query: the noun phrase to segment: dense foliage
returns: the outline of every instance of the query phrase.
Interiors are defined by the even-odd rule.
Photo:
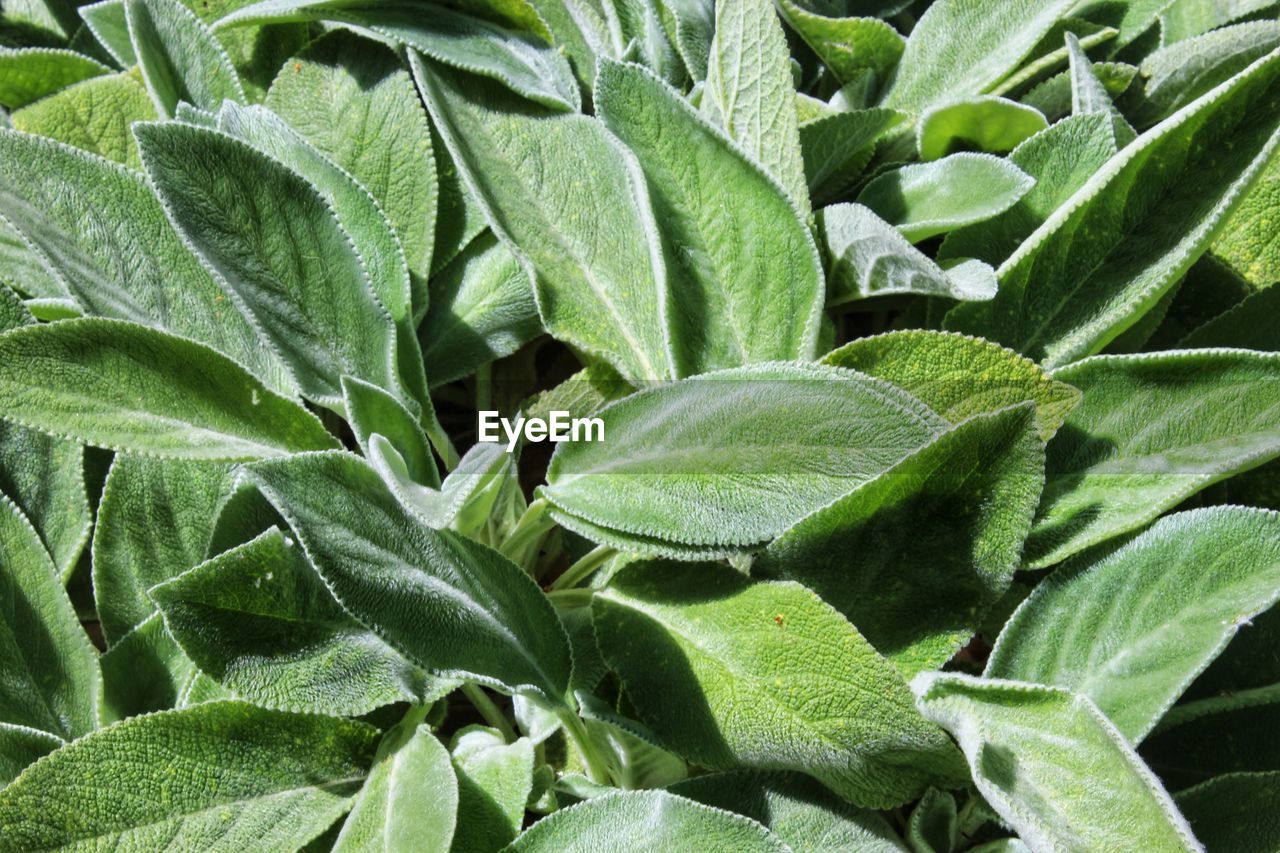
[[[1280,303],[1280,16],[1270,0],[271,0],[14,0],[0,15],[0,639],[0,849],[564,850],[1260,851],[1280,848]],[[549,445],[509,428],[557,413],[599,421],[602,436]],[[500,442],[478,441],[486,411],[508,420]]]

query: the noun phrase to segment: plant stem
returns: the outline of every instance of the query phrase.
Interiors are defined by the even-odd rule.
[[[554,590],[548,593],[548,597],[556,608],[570,608],[581,607],[589,605],[596,590],[587,588],[571,588],[573,589]]]
[[[554,524],[547,514],[547,502],[543,499],[538,499],[530,503],[499,549],[506,556],[532,574],[532,559],[537,553],[539,543]]]
[[[575,586],[588,577],[608,561],[616,552],[614,548],[604,545],[600,545],[593,549],[566,569],[550,586],[550,590],[561,590]]]
[[[450,438],[439,422],[433,409],[428,404],[424,409],[420,420],[426,436],[443,463],[446,472],[452,471],[457,467],[460,457]]]
[[[506,716],[479,686],[466,681],[462,686],[463,693],[490,726],[499,730],[508,743],[514,742],[516,738],[515,732]]]
[[[586,766],[588,778],[600,784],[610,784],[611,776],[608,761],[596,750],[584,725],[575,712],[565,707],[556,712],[564,727],[566,733],[577,748]]]
[[[492,364],[486,364],[477,370],[475,377],[475,404],[477,411],[492,410]]]

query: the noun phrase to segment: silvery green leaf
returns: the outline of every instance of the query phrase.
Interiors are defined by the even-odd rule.
[[[902,233],[861,204],[836,204],[823,209],[818,214],[819,227],[830,259],[830,290],[827,299],[833,304],[884,295],[903,294],[935,296],[961,300],[985,300],[995,297],[996,283],[994,271],[982,261],[970,261],[945,270],[926,255],[914,247]]]
[[[0,327],[9,328],[32,319],[30,307],[23,303],[23,297],[60,300],[68,299],[69,295],[61,281],[49,271],[46,260],[32,249],[20,233],[0,216],[0,282],[3,286],[4,319],[0,321]]]
[[[1251,853],[1255,850],[1280,847],[1280,821],[1273,806],[1280,794],[1280,771],[1265,772],[1224,774],[1177,794],[1174,799],[1197,836],[1211,851],[1226,853]]]
[[[1187,350],[1143,355],[1094,357],[1055,372],[1053,377],[1082,391],[1082,403],[1068,416],[1065,427],[1048,447],[1046,487],[1024,558],[1031,567],[1046,567],[1100,542],[1142,526],[1187,497],[1220,480],[1259,465],[1280,454],[1280,438],[1274,427],[1278,402],[1274,396],[1280,355],[1236,350]]]
[[[913,810],[908,820],[906,834],[908,842],[915,853],[947,853],[954,849],[959,839],[959,831],[955,799],[951,794],[930,788]]]
[[[976,153],[958,153],[931,162],[908,165],[883,173],[866,185],[856,200],[896,227],[912,243],[994,217],[1010,208],[1034,186],[1035,181],[1009,161],[991,155]]]
[[[762,361],[812,358],[816,353],[818,327],[824,296],[821,264],[801,213],[780,186],[667,86],[640,67],[601,60],[595,91],[596,110],[604,122],[636,155],[650,183],[655,212],[668,242],[673,353],[679,375],[690,375]]]
[[[137,147],[130,133],[131,122],[155,119],[155,110],[136,70],[96,77],[78,83],[14,112],[10,118],[14,129],[51,138],[126,165],[136,170],[140,165]]]
[[[354,377],[344,376],[341,380],[348,423],[365,457],[372,458],[371,441],[374,435],[380,435],[391,444],[413,481],[429,488],[440,486],[439,473],[426,436],[418,422],[404,406],[386,391]]]
[[[999,269],[1000,291],[991,303],[957,306],[945,319],[946,328],[981,335],[1014,348],[1050,367],[1057,367],[1096,352],[1127,329],[1163,297],[1210,244],[1222,223],[1257,180],[1280,140],[1280,105],[1270,95],[1280,77],[1280,52],[1262,60],[1178,112],[1119,152],[1038,228]]]
[[[606,360],[629,378],[658,379],[672,375],[667,317],[667,276],[644,178],[634,157],[596,118],[536,112],[480,78],[426,62],[410,53],[415,76],[451,154],[498,237],[508,244],[530,271],[544,325],[551,334]],[[577,168],[582,161],[594,164],[590,171]]]
[[[682,59],[691,78],[695,81],[704,81],[707,75],[715,29],[715,5],[713,0],[660,0],[661,6],[674,20],[675,35],[673,42]]]
[[[479,726],[467,726],[454,734],[450,746],[452,765],[457,778],[458,794],[457,824],[452,849],[461,851],[502,849],[519,834],[525,814],[525,805],[532,789],[535,759],[533,744],[528,738],[520,738],[509,744],[496,729]]]
[[[132,46],[148,90],[159,114],[165,118],[171,118],[178,102],[183,100],[199,108],[216,109],[225,98],[244,103],[246,97],[235,68],[210,29],[180,0],[124,0],[124,9]]]
[[[1213,246],[1213,253],[1221,259],[1238,275],[1259,289],[1280,282],[1280,240],[1277,236],[1273,218],[1275,208],[1280,198],[1280,158],[1274,158],[1263,174],[1228,220]]]
[[[295,848],[304,845],[345,813],[371,763],[379,731],[366,723],[329,717],[286,714],[236,702],[213,702],[180,710],[135,717],[89,735],[49,755],[0,792],[0,828],[7,843],[21,849],[106,845],[123,849],[152,849],[169,845],[231,851],[250,847]]]
[[[0,104],[10,109],[16,109],[82,80],[109,73],[110,69],[96,60],[71,50],[35,47],[29,48],[6,48],[0,48]]]
[[[24,726],[7,723],[0,723],[0,787],[7,785],[15,779],[26,767],[64,744],[60,738],[42,731]]]
[[[842,616],[807,589],[795,583],[752,581],[725,565],[653,561],[633,564],[619,571],[592,601],[597,638],[608,662],[619,675],[642,718],[668,748],[696,764],[712,769],[795,769],[812,775],[858,806],[886,809],[919,796],[930,782],[957,783],[962,772],[954,749],[941,732],[914,713],[909,691],[899,675]]]
[[[1089,59],[1079,41],[1073,33],[1067,33],[1066,40],[1069,57],[1069,70],[1071,81],[1072,115],[1104,113],[1110,120],[1118,148],[1123,148],[1133,141],[1137,135],[1125,117],[1116,107],[1105,85],[1094,72],[1094,65]]]
[[[896,111],[873,108],[831,113],[800,124],[799,129],[806,178],[814,205],[822,206],[843,195],[857,180],[871,159],[876,141],[904,121],[907,115]]]
[[[901,58],[905,44],[903,37],[888,23],[875,17],[846,17],[841,3],[831,4],[838,9],[816,9],[823,4],[812,4],[790,0],[776,0],[777,9],[790,28],[794,30],[822,60],[839,82],[852,83],[868,70],[880,80],[887,79]]]
[[[1203,699],[1176,706],[1166,714],[1141,747],[1142,756],[1170,789],[1181,790],[1222,774],[1246,771],[1271,771],[1280,765],[1280,746],[1275,735],[1274,721],[1280,708],[1280,684]]]
[[[230,359],[203,345],[146,327],[115,320],[79,319],[17,329],[0,336],[0,416],[17,424],[96,446],[178,458],[234,461],[332,447],[336,444],[315,416],[293,401],[276,394]]]
[[[231,698],[231,694],[198,669],[173,638],[165,626],[161,614],[157,611],[130,632],[116,639],[100,659],[104,689],[100,716],[104,725],[142,714],[183,707],[217,699]]]
[[[543,495],[553,504],[556,518],[571,529],[586,530],[626,549],[677,555],[735,553],[766,542],[809,513],[876,476],[925,443],[945,427],[940,418],[913,397],[886,383],[836,367],[777,363],[729,370],[649,388],[596,411],[603,422],[606,441],[560,443],[551,462]]]
[[[986,667],[988,676],[1059,685],[1089,697],[1131,742],[1141,741],[1192,680],[1223,650],[1242,624],[1280,600],[1280,514],[1242,507],[1213,507],[1167,516],[1136,537],[1101,558],[1084,554],[1065,564],[1037,587],[1006,625]]]
[[[1162,45],[1169,45],[1210,31],[1261,12],[1274,5],[1274,0],[1177,0],[1165,7],[1160,16]]]
[[[473,533],[488,518],[501,485],[515,459],[501,443],[477,443],[471,447],[437,489],[423,484],[412,477],[409,467],[398,451],[386,437],[375,433],[370,437],[368,461],[406,509],[430,527],[437,529],[451,528],[465,535]]]
[[[775,540],[753,563],[752,574],[801,582],[851,621],[861,634],[908,679],[918,672],[941,667],[978,632],[988,611],[1004,595],[1013,577],[1043,484],[1044,452],[1030,403],[989,414],[975,415],[877,477],[801,520]]]
[[[1007,99],[988,95],[970,97],[937,105],[925,112],[917,126],[917,146],[923,161],[936,160],[957,150],[972,150],[1000,154],[1010,152],[1025,140],[1048,127],[1045,117],[1036,109]]]
[[[1036,850],[1083,850],[1123,848],[1139,837],[1147,849],[1196,851],[1202,849],[1158,780],[1089,699],[1065,690],[1013,681],[979,679],[955,673],[923,673],[911,682],[921,711],[953,734],[967,757],[978,791],[1027,845]],[[1098,786],[1104,786],[1108,796],[1097,797]]]
[[[1271,322],[1280,308],[1280,289],[1268,287],[1250,295],[1222,314],[1197,327],[1178,342],[1177,348],[1200,348],[1227,347],[1266,351],[1280,351],[1280,341],[1275,323]]]
[[[128,68],[138,64],[129,34],[123,0],[100,0],[97,2],[79,7],[78,12],[86,27],[93,35],[97,41],[121,67]]]

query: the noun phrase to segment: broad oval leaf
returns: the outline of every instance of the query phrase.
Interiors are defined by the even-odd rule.
[[[1280,454],[1280,436],[1274,427],[1280,406],[1280,355],[1237,350],[1187,350],[1131,356],[1097,356],[1055,372],[1054,378],[1078,388],[1084,396],[1048,449],[1046,488],[1025,555],[1030,567],[1045,567],[1097,543],[1142,526],[1183,499],[1230,475],[1256,467]]]
[[[379,732],[368,724],[329,717],[286,714],[236,702],[213,702],[182,710],[135,717],[92,734],[49,755],[0,792],[0,835],[16,849],[107,845],[127,849],[194,846],[222,850],[300,847],[323,831],[346,811],[372,760]]]
[[[251,468],[253,480],[292,527],[313,565],[344,609],[411,661],[439,676],[476,678],[510,692],[532,692],[553,703],[566,701],[571,665],[568,641],[550,603],[524,571],[493,550],[451,532],[432,529],[410,513],[395,499],[374,470],[353,455],[341,453],[300,455]],[[422,620],[428,614],[432,628],[424,631]]]
[[[104,685],[103,701],[100,717],[104,725],[146,713],[186,707],[212,700],[230,698],[231,694],[198,669],[168,632],[160,613],[156,612],[139,626],[114,642],[100,659]]]
[[[605,838],[610,839],[610,848],[618,853],[628,853],[689,846],[708,851],[734,851],[738,853],[784,853],[791,848],[755,821],[665,792],[656,790],[609,793],[557,812],[539,821],[515,840],[509,849],[516,853],[560,853],[567,850],[585,849]]]
[[[840,198],[851,189],[871,160],[877,141],[903,121],[907,115],[898,111],[874,108],[831,113],[802,123],[799,129],[806,179],[814,205],[823,206]]]
[[[412,480],[427,487],[440,486],[439,473],[426,436],[417,420],[394,396],[379,388],[354,377],[344,376],[341,381],[344,397],[344,407],[349,425],[364,456],[372,459],[371,444],[374,435],[380,435],[393,446]]]
[[[904,391],[852,371],[816,365],[766,364],[724,371],[647,389],[595,412],[604,424],[605,441],[561,443],[553,456],[544,493],[558,511],[557,517],[573,530],[586,525],[625,549],[677,553],[678,545],[705,553],[726,554],[768,541],[807,514],[875,476],[927,442],[945,426],[939,417]],[[645,545],[635,539],[658,540]]]
[[[331,448],[337,444],[314,415],[294,402],[276,394],[230,359],[203,345],[139,325],[106,319],[80,319],[18,329],[0,336],[0,416],[21,425],[102,447],[179,458],[237,461],[301,451]]]
[[[450,746],[451,759],[458,786],[458,807],[453,849],[461,851],[503,849],[519,834],[532,788],[535,759],[533,742],[523,736],[510,743],[495,729],[479,726],[467,726],[454,734]]]
[[[864,4],[838,2],[829,4],[776,0],[778,11],[791,29],[812,48],[839,81],[846,84],[856,81],[861,75],[871,72],[880,80],[888,78],[903,54],[905,40],[888,22],[874,17],[843,17],[846,12],[856,9],[856,13],[869,14]]]
[[[12,125],[17,130],[51,138],[136,169],[140,167],[138,150],[129,128],[133,122],[155,119],[156,113],[136,70],[92,78],[78,83],[16,111],[11,117]]]
[[[655,210],[669,244],[674,355],[679,375],[692,375],[753,362],[812,358],[816,352],[818,327],[824,296],[821,267],[812,238],[793,200],[749,158],[704,120],[675,91],[638,66],[602,61],[595,88],[596,109],[606,125],[635,153],[650,182]]]
[[[1240,625],[1280,600],[1280,514],[1242,507],[1215,507],[1167,516],[1134,539],[1096,561],[1085,554],[1062,566],[1036,588],[1005,626],[985,670],[988,676],[1061,686],[1089,697],[1131,742],[1139,742],[1196,676],[1223,650]]]
[[[943,104],[929,110],[922,118],[917,128],[917,144],[922,160],[936,160],[957,150],[972,150],[1000,154],[1011,151],[1023,141],[1048,127],[1045,117],[1032,107],[1002,98],[991,96],[977,96]]]
[[[11,111],[80,81],[109,73],[110,69],[96,60],[74,51],[40,47],[20,48],[0,48],[0,103]]]
[[[795,769],[812,775],[846,799],[863,807],[886,808],[908,802],[932,782],[958,782],[959,760],[950,742],[913,710],[910,693],[900,676],[840,614],[799,583],[752,581],[722,564],[693,565],[657,561],[632,564],[618,572],[593,601],[594,624],[602,652],[627,688],[627,695],[666,747],[697,764],[714,769]]]
[[[1228,220],[1221,235],[1213,247],[1214,253],[1228,264],[1232,270],[1257,287],[1266,288],[1280,282],[1280,239],[1274,227],[1273,212],[1280,203],[1280,159],[1274,159],[1256,184]]]
[[[184,101],[202,109],[215,109],[226,99],[245,103],[246,97],[237,73],[226,53],[213,34],[188,7],[178,0],[124,0],[124,10],[133,50],[156,108],[162,117],[172,118],[178,102]]]
[[[1037,850],[1124,849],[1140,838],[1145,849],[1196,851],[1201,849],[1165,789],[1089,699],[1062,689],[1011,681],[977,679],[959,674],[923,673],[912,682],[922,712],[954,734],[969,762],[974,782],[985,799],[1028,845]],[[1105,786],[1106,797],[1098,797],[1099,786]]]

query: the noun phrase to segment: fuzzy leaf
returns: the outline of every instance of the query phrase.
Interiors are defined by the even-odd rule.
[[[1239,275],[1257,287],[1264,288],[1280,283],[1280,239],[1274,226],[1275,209],[1280,205],[1280,158],[1275,158],[1271,163],[1237,209],[1227,221],[1222,234],[1213,246],[1214,253]]]
[[[922,118],[917,128],[917,144],[922,160],[936,160],[957,150],[971,150],[1000,154],[1011,151],[1023,141],[1048,127],[1045,117],[1036,109],[1007,99],[991,96],[975,96],[932,107]]]
[[[87,29],[120,67],[128,68],[137,65],[137,58],[130,38],[124,6],[124,0],[101,0],[97,2],[79,7],[78,12],[85,23]]]
[[[73,51],[45,48],[7,48],[0,48],[0,104],[10,109],[17,109],[80,81],[109,73],[110,69],[96,60]]]
[[[907,116],[897,111],[874,108],[833,113],[801,124],[799,129],[806,179],[814,205],[822,206],[845,194],[867,166],[875,149],[876,140],[901,123]]]
[[[509,745],[497,730],[479,726],[469,726],[454,734],[451,745],[451,758],[458,785],[457,827],[452,849],[462,851],[502,849],[519,834],[532,785],[535,760],[533,743],[527,738],[520,738]]]
[[[353,377],[343,376],[344,407],[350,427],[365,457],[371,458],[371,442],[374,435],[380,435],[392,445],[414,481],[428,487],[440,486],[439,474],[427,439],[417,420],[392,395],[377,387]]]
[[[1219,853],[1252,853],[1257,850],[1280,848],[1280,818],[1273,807],[1280,795],[1280,770],[1271,772],[1225,774],[1177,794],[1174,798],[1196,835],[1208,849]]]
[[[246,97],[235,68],[211,31],[180,0],[123,0],[127,24],[134,51],[146,85],[158,112],[164,118],[172,118],[178,101],[184,101],[202,109],[216,109],[224,99],[244,103]]]
[[[840,82],[849,83],[857,79],[862,72],[871,71],[880,79],[888,78],[903,54],[905,41],[891,25],[874,17],[829,17],[793,0],[776,0],[778,10],[787,23],[818,55]]]
[[[227,691],[198,669],[173,638],[165,626],[161,614],[157,611],[140,625],[113,643],[100,659],[104,688],[101,716],[104,725],[142,714],[191,706],[202,702],[232,697]]]
[[[71,86],[15,112],[11,117],[14,129],[51,138],[137,169],[141,166],[137,147],[130,133],[130,126],[133,122],[154,119],[156,113],[135,71],[92,78]]]
[[[1271,771],[1280,766],[1280,740],[1276,736],[1274,722],[1280,709],[1280,684],[1205,699],[1174,706],[1142,745],[1141,755],[1170,789],[1182,789],[1204,782],[1217,775],[1245,771]]]

